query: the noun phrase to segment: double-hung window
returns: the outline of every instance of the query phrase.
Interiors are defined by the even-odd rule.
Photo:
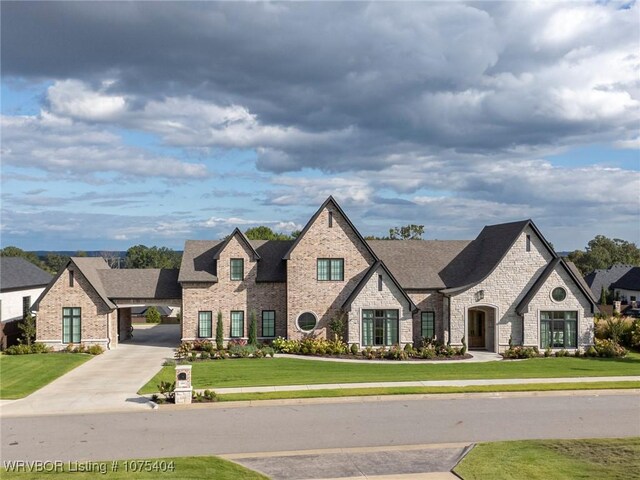
[[[577,348],[577,311],[542,311],[540,314],[540,344],[541,348]]]
[[[398,310],[362,310],[362,346],[390,346],[398,343]]]
[[[271,310],[263,310],[262,313],[262,337],[275,337],[275,311]]]
[[[76,307],[63,307],[62,328],[62,343],[81,343],[81,309]]]
[[[241,258],[237,259],[230,259],[230,280],[235,281],[242,281],[244,278],[244,259]]]
[[[230,336],[233,338],[239,338],[243,336],[244,332],[244,311],[231,311],[231,329]]]
[[[335,259],[319,258],[317,261],[317,280],[322,281],[344,281],[344,258]]]
[[[435,312],[421,312],[421,337],[431,339],[433,339],[435,335]]]
[[[200,311],[198,317],[198,338],[212,338],[212,311]]]

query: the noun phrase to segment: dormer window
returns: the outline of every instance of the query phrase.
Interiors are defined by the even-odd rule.
[[[230,259],[230,279],[233,281],[242,281],[244,278],[244,259],[240,258],[241,259]]]

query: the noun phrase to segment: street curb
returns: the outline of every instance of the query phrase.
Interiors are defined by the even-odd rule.
[[[462,477],[455,472],[455,469],[475,446],[477,444],[473,443],[471,444],[466,446],[463,451],[460,457],[454,466],[450,471],[451,474],[462,480],[464,480]]]
[[[540,397],[579,396],[594,396],[607,395],[611,396],[630,395],[640,395],[640,389],[600,389],[598,390],[572,390],[550,391],[504,392],[486,392],[443,394],[434,393],[430,394],[382,395],[343,397],[324,397],[289,399],[256,400],[196,403],[179,405],[171,404],[159,405],[158,411],[163,411],[211,408],[215,409],[269,406],[275,407],[279,406],[329,404],[354,403],[387,402],[395,401],[440,400],[475,398],[490,398],[494,399],[513,398]]]

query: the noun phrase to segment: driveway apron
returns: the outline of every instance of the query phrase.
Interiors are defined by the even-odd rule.
[[[1,416],[45,415],[54,414],[73,414],[126,409],[149,409],[150,405],[147,400],[136,392],[157,373],[165,359],[173,357],[173,348],[179,343],[180,333],[180,325],[136,326],[133,339],[119,344],[117,348],[97,356],[25,398],[8,403],[3,402]]]

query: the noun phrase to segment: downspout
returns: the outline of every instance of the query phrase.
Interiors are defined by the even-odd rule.
[[[111,348],[110,326],[111,324],[111,312],[110,312],[108,313],[107,314],[107,323],[106,321],[107,333],[106,337],[107,339],[107,350],[110,350]]]

